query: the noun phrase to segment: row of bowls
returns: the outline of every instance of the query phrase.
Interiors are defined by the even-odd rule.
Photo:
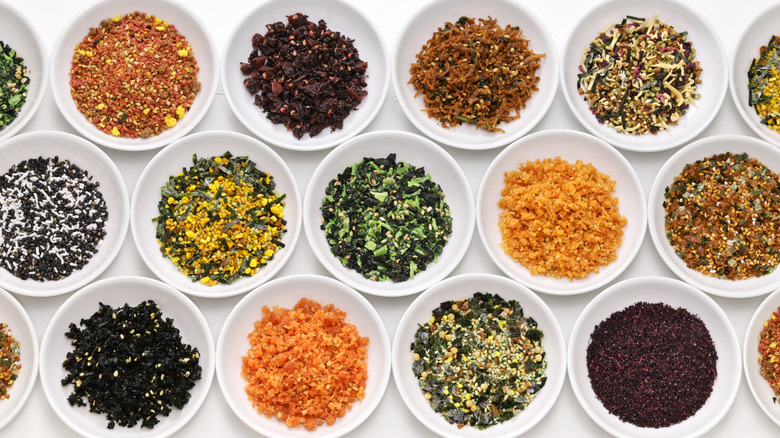
[[[559,295],[570,295],[588,292],[607,285],[630,265],[642,244],[648,224],[652,240],[665,263],[681,279],[709,293],[732,298],[746,298],[765,294],[777,287],[780,269],[761,277],[736,281],[707,276],[687,267],[665,237],[664,191],[687,164],[722,152],[746,153],[776,172],[780,171],[780,150],[761,140],[744,136],[713,136],[691,143],[674,154],[660,170],[651,188],[647,203],[639,179],[628,161],[614,148],[589,134],[566,130],[549,130],[528,135],[505,148],[487,169],[475,202],[465,175],[453,158],[442,148],[424,137],[400,131],[380,131],[362,134],[347,141],[330,152],[314,171],[302,201],[292,173],[281,157],[260,141],[245,135],[223,131],[202,132],[184,137],[160,151],[141,173],[130,203],[122,178],[113,162],[104,152],[84,139],[60,132],[38,132],[19,135],[0,144],[0,167],[5,169],[29,157],[59,155],[88,171],[100,184],[109,212],[106,235],[92,261],[83,269],[62,280],[49,282],[20,279],[0,269],[0,286],[17,293],[33,296],[52,296],[72,291],[89,283],[111,263],[124,239],[129,222],[136,245],[146,265],[159,278],[174,287],[193,296],[219,298],[247,292],[273,277],[290,258],[302,229],[317,258],[334,277],[359,291],[379,296],[396,297],[417,293],[434,285],[449,275],[462,259],[471,241],[475,223],[481,240],[495,264],[509,277],[536,291]],[[191,156],[212,157],[221,155],[227,151],[236,156],[247,156],[275,179],[279,193],[287,194],[285,212],[287,231],[283,239],[286,247],[254,276],[238,280],[229,285],[208,286],[192,281],[160,253],[153,220],[159,213],[160,190],[169,177],[192,165]],[[327,184],[347,167],[367,157],[384,157],[395,152],[399,160],[423,167],[442,188],[453,217],[453,233],[441,256],[423,272],[404,282],[372,281],[343,266],[332,253],[321,230],[321,204]],[[589,163],[616,182],[615,189],[620,211],[628,220],[615,261],[583,279],[573,280],[534,275],[502,251],[498,220],[501,209],[497,206],[504,184],[504,174],[529,161],[557,157],[572,163],[578,160]]]
[[[567,371],[575,395],[583,408],[596,423],[615,436],[649,437],[698,436],[715,426],[730,409],[740,384],[742,365],[750,388],[757,402],[772,420],[780,425],[780,414],[772,403],[773,391],[759,374],[757,340],[765,322],[780,304],[780,289],[770,295],[755,312],[748,328],[740,359],[740,345],[727,316],[712,298],[695,288],[678,280],[656,277],[640,277],[616,283],[595,297],[584,309],[574,325],[567,350],[559,324],[545,302],[529,289],[507,278],[488,274],[466,274],[449,278],[424,291],[408,308],[400,321],[391,345],[380,317],[364,296],[342,283],[327,277],[309,275],[285,277],[266,283],[245,296],[227,317],[215,347],[206,321],[196,306],[180,292],[160,281],[138,277],[113,277],[90,284],[69,297],[57,311],[48,325],[39,351],[32,325],[25,311],[10,294],[0,289],[0,320],[8,323],[21,347],[22,368],[8,400],[0,404],[0,429],[22,409],[39,371],[44,392],[52,408],[64,423],[83,436],[101,436],[105,434],[106,419],[83,408],[73,408],[66,401],[71,388],[60,383],[67,373],[60,365],[72,347],[64,335],[69,325],[93,314],[100,302],[116,307],[152,299],[160,306],[164,316],[172,319],[182,335],[182,341],[199,349],[202,378],[191,391],[191,399],[182,410],[176,410],[153,429],[138,431],[138,436],[169,436],[194,416],[207,396],[215,370],[222,393],[233,412],[249,427],[268,437],[286,437],[295,432],[280,422],[257,413],[244,393],[245,381],[240,375],[242,358],[249,348],[248,335],[262,315],[262,306],[290,308],[303,297],[326,304],[331,303],[347,313],[347,321],[355,325],[361,335],[369,337],[367,395],[332,426],[323,426],[306,436],[339,436],[351,431],[371,415],[383,396],[392,367],[395,382],[406,405],[422,424],[442,436],[459,437],[490,436],[494,438],[517,436],[529,430],[549,412],[560,394]],[[477,291],[493,293],[519,302],[526,315],[533,317],[544,334],[543,342],[547,364],[547,383],[523,413],[509,421],[482,431],[470,428],[458,429],[433,411],[420,390],[412,370],[412,353],[408,347],[419,325],[425,323],[441,302],[471,297]],[[639,428],[621,421],[606,410],[592,391],[587,374],[585,354],[593,328],[611,314],[640,301],[665,303],[675,308],[682,307],[702,319],[711,334],[718,355],[717,378],[711,395],[700,411],[682,423],[662,429]]]
[[[200,67],[200,80],[203,86],[187,116],[176,126],[153,138],[141,139],[118,138],[97,130],[79,112],[70,95],[69,74],[74,46],[101,20],[131,11],[122,0],[104,0],[89,7],[72,20],[60,36],[52,56],[50,80],[57,105],[68,122],[85,137],[98,144],[122,150],[148,150],[168,144],[189,132],[204,116],[217,90],[220,69],[223,91],[236,117],[253,133],[269,143],[293,150],[317,150],[335,146],[362,131],[375,117],[385,98],[391,74],[398,102],[411,122],[423,133],[437,142],[464,149],[486,149],[506,145],[527,133],[544,117],[552,102],[560,81],[566,100],[578,120],[593,134],[613,145],[629,150],[647,152],[669,149],[688,142],[705,129],[717,114],[730,83],[731,93],[744,120],[760,137],[780,146],[780,134],[761,124],[760,119],[748,105],[746,72],[762,46],[777,32],[775,24],[780,17],[780,5],[776,5],[759,14],[744,32],[731,59],[730,73],[723,47],[715,30],[685,4],[672,0],[652,0],[639,3],[611,0],[601,3],[584,15],[570,36],[560,62],[552,39],[543,22],[519,2],[508,0],[490,0],[476,3],[468,0],[439,0],[424,6],[404,28],[391,61],[385,45],[374,26],[358,11],[345,1],[309,2],[302,0],[274,0],[265,2],[249,13],[236,28],[222,53],[221,70],[216,47],[206,29],[188,10],[166,0],[140,0],[132,7],[171,21],[190,42]],[[632,136],[619,133],[596,121],[584,100],[578,95],[575,80],[583,51],[605,26],[628,15],[649,16],[656,15],[680,31],[687,31],[703,68],[702,81],[697,90],[701,96],[679,124],[656,135]],[[408,82],[410,66],[420,48],[435,30],[463,15],[474,17],[497,17],[501,24],[519,25],[535,53],[546,53],[539,71],[539,91],[535,92],[520,118],[503,126],[507,133],[499,134],[462,126],[446,129],[426,116],[422,99]],[[252,34],[265,32],[264,24],[279,21],[298,11],[308,14],[311,20],[324,19],[330,27],[354,39],[362,58],[368,63],[367,96],[358,108],[345,121],[343,129],[297,140],[282,126],[272,124],[253,103],[253,97],[245,90],[239,65],[248,58]],[[32,85],[28,102],[17,120],[0,134],[0,139],[13,135],[31,118],[44,94],[49,63],[40,39],[27,20],[6,3],[0,5],[0,26],[3,30],[2,38],[24,56],[30,71]]]

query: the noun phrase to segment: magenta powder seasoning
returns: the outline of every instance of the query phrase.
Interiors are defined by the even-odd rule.
[[[639,302],[615,313],[594,327],[587,350],[587,367],[592,389],[605,408],[623,421],[640,427],[655,428],[667,427],[682,422],[697,412],[710,397],[717,374],[717,354],[710,333],[700,318],[681,308],[676,309],[666,304]]]

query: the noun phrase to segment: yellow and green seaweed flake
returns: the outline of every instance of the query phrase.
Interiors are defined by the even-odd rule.
[[[161,189],[161,199],[158,205],[159,216],[152,220],[156,223],[156,235],[163,255],[171,260],[178,269],[192,280],[206,285],[229,284],[241,277],[250,277],[270,261],[284,245],[281,239],[286,230],[286,222],[284,218],[285,194],[278,194],[272,176],[258,169],[255,163],[246,157],[235,157],[228,151],[224,155],[208,158],[199,158],[193,154],[193,166],[170,178]]]

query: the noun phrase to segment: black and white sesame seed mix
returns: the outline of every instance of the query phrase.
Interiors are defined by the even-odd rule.
[[[61,160],[57,157],[45,158],[39,156],[14,165],[0,177],[0,266],[22,280],[53,281],[64,279],[87,264],[97,251],[97,247],[106,234],[105,227],[108,216],[106,203],[99,189],[99,182],[95,181],[89,173],[67,160]]]

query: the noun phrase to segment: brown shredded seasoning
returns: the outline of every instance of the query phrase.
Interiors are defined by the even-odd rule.
[[[772,272],[780,261],[778,257],[780,228],[780,190],[778,176],[756,159],[745,154],[723,153],[686,165],[681,173],[665,191],[664,200],[666,237],[678,256],[683,259],[688,267],[709,276],[735,280],[761,276]]]
[[[557,278],[582,279],[615,260],[627,220],[619,211],[617,198],[613,196],[615,181],[598,171],[594,166],[578,161],[573,165],[558,157],[526,162],[517,171],[505,172],[504,185],[498,205],[503,210],[499,216],[499,225],[502,237],[501,245],[505,253],[528,269],[532,275],[542,275]]]
[[[447,128],[467,123],[486,130],[504,132],[498,125],[518,118],[527,101],[538,88],[539,78],[536,73],[545,54],[536,54],[529,47],[529,41],[522,37],[522,30],[516,26],[499,27],[493,18],[475,20],[464,16],[455,23],[447,22],[443,28],[439,28],[421,49],[410,69],[411,77],[409,81],[416,89],[415,97],[422,93],[428,116],[437,119],[443,127]]]
[[[190,108],[201,86],[197,78],[199,69],[191,47],[184,37],[171,25],[157,17],[138,12],[123,16],[119,15],[101,22],[99,27],[90,29],[88,34],[75,48],[70,75],[71,95],[80,112],[93,124],[104,132],[119,137],[137,138],[155,136],[176,125]]]
[[[289,427],[302,425],[309,430],[314,430],[319,426],[325,424],[331,425],[351,408],[353,402],[364,399],[367,376],[367,346],[370,339],[360,336],[355,326],[345,321],[346,314],[331,304],[326,305],[304,298],[291,309],[262,307],[263,319],[255,323],[255,330],[248,335],[251,347],[243,359],[242,375],[248,382],[245,389],[253,405],[258,412],[283,422]]]

